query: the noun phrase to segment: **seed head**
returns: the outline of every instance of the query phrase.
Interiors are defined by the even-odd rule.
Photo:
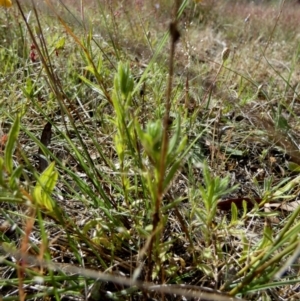
[[[230,49],[226,47],[222,52],[222,61],[225,62],[228,58],[230,53]]]

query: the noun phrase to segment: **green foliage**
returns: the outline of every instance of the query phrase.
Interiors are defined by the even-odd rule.
[[[22,203],[23,201],[22,193],[19,186],[20,180],[23,173],[23,168],[21,165],[17,166],[14,166],[14,153],[18,138],[20,129],[20,117],[18,114],[9,132],[5,147],[4,154],[4,158],[0,157],[0,202],[11,202]]]
[[[42,208],[44,208],[50,212],[53,211],[53,207],[54,207],[51,195],[55,187],[56,183],[58,179],[58,173],[55,169],[55,162],[52,162],[44,171],[38,179],[33,191],[33,197],[35,202]]]
[[[60,50],[64,49],[65,45],[66,39],[67,38],[63,37],[61,38],[56,42],[55,46],[55,50]]]
[[[128,108],[129,105],[130,107],[131,94],[133,90],[134,84],[133,80],[128,63],[124,64],[120,62],[118,66],[118,72],[115,77],[114,81],[114,85],[115,91],[118,95],[118,98],[120,98],[125,101],[124,102],[124,109]]]
[[[116,114],[116,123],[118,127],[119,135],[121,136],[127,132],[127,126],[126,122],[129,122],[130,114],[129,110],[131,103],[131,93],[133,90],[133,81],[128,64],[124,64],[120,62],[118,67],[118,71],[115,75],[114,82],[114,89],[112,95],[112,100],[113,104]]]
[[[12,174],[13,170],[13,154],[15,145],[19,134],[20,128],[20,117],[18,114],[12,126],[8,135],[8,139],[5,146],[4,157],[4,163],[5,171],[10,175]]]
[[[200,185],[199,188],[200,195],[204,205],[204,209],[196,209],[197,215],[205,224],[205,233],[210,237],[210,232],[213,226],[213,223],[216,216],[218,202],[222,196],[224,196],[236,190],[238,186],[236,185],[229,187],[230,179],[228,176],[224,178],[220,178],[219,176],[215,176],[211,175],[210,171],[206,163],[203,166],[203,170],[204,186]]]
[[[154,166],[158,166],[160,159],[162,132],[162,120],[158,120],[154,122],[149,122],[146,126],[146,127],[145,131],[142,130],[137,120],[135,125],[137,133],[142,145],[143,145],[145,152],[150,159]]]

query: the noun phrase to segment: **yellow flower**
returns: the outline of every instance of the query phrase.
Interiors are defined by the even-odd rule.
[[[7,8],[12,6],[12,4],[11,0],[0,0],[0,6],[6,7]]]

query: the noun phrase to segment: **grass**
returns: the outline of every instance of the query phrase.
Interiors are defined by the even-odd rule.
[[[227,1],[178,1],[173,5],[166,1],[96,1],[82,4],[70,0],[35,3],[15,1],[10,9],[1,9],[1,39],[0,164],[1,300],[49,299],[104,300],[236,300],[298,300],[300,207],[298,203],[299,185],[299,71],[299,39],[297,31],[300,9],[296,3],[271,2],[259,4]]]

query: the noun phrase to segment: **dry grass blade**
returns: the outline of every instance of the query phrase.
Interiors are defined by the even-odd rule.
[[[290,157],[292,162],[294,162],[300,165],[300,153],[299,149],[289,135],[285,132],[279,129],[276,129],[275,125],[272,119],[269,117],[265,115],[254,115],[256,116],[251,116],[251,118],[254,122],[255,124],[260,126],[261,128],[265,130],[265,131],[268,136],[270,142],[272,142],[286,152]]]

